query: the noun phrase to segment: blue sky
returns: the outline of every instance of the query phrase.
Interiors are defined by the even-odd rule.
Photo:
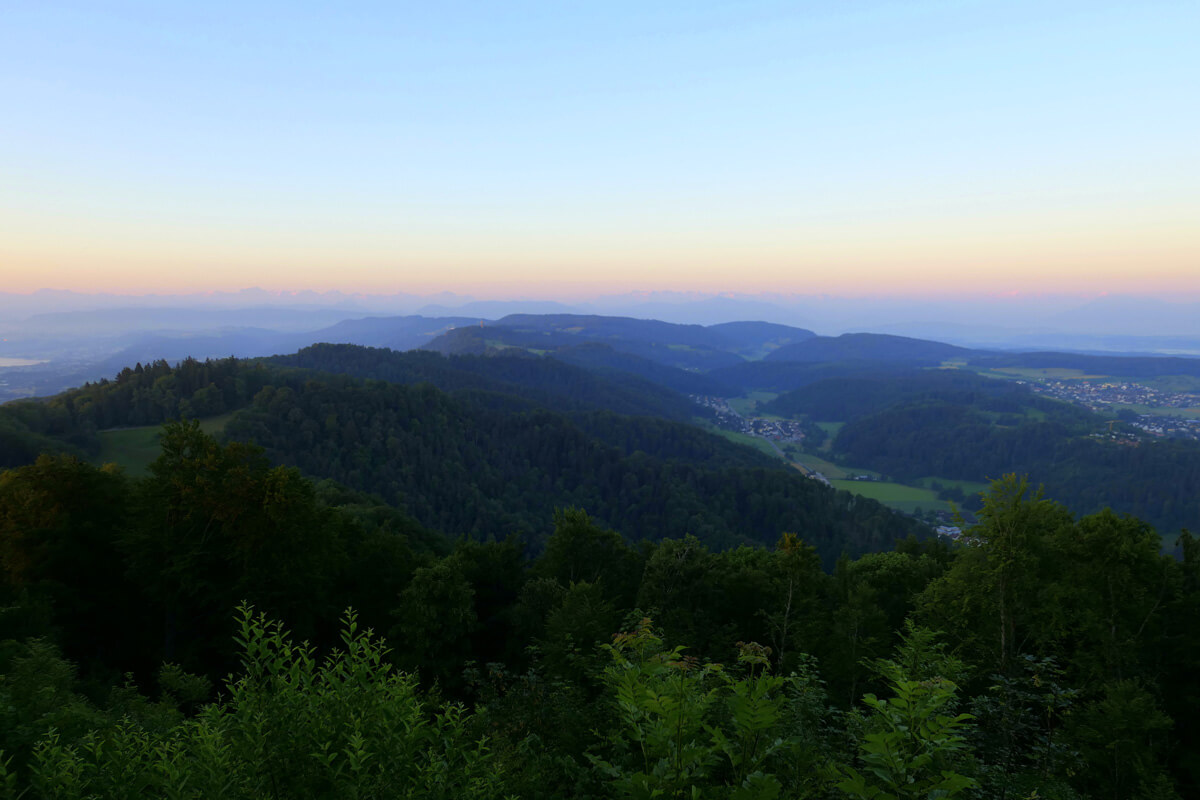
[[[634,289],[881,291],[1200,290],[1200,106],[1195,99],[1200,80],[1200,3],[980,2],[359,4],[8,2],[0,12],[0,99],[9,122],[0,126],[0,254],[6,288],[169,290],[240,288],[430,290],[545,294]]]

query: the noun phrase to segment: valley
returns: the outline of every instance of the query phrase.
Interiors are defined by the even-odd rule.
[[[878,333],[825,337],[803,328],[753,322],[698,326],[619,317],[516,314],[495,321],[397,316],[342,322],[309,335],[284,332],[279,336],[341,338],[346,344],[319,344],[254,363],[338,373],[358,378],[411,384],[427,381],[441,389],[516,408],[544,408],[571,415],[602,411],[689,423],[694,422],[831,487],[877,501],[936,526],[957,510],[969,519],[988,480],[1010,472],[1025,474],[1085,512],[1099,510],[1106,503],[1151,519],[1167,541],[1178,527],[1200,527],[1200,509],[1183,495],[1175,475],[1192,475],[1199,427],[1193,391],[1200,382],[1200,359],[1034,352],[1024,354],[977,350]],[[155,451],[151,433],[109,432],[88,447],[135,472]],[[1144,476],[1132,483],[1121,476],[1122,464],[1136,463]],[[210,401],[184,403],[194,413]],[[351,343],[392,343],[388,349]]]
[[[839,721],[865,691],[892,691],[875,666],[890,654],[924,663],[943,652],[916,619],[973,659],[962,690],[974,709],[994,702],[997,669],[1018,677],[1021,662],[993,646],[994,575],[986,557],[1002,546],[1021,558],[1020,591],[1011,595],[1033,646],[1066,666],[1034,677],[1084,687],[1077,714],[1104,714],[1102,671],[1110,661],[1148,677],[1166,660],[1175,670],[1153,680],[1187,691],[1186,642],[1165,645],[1146,625],[1179,626],[1197,600],[1189,586],[1195,541],[1177,528],[1199,525],[1200,444],[1145,435],[1137,414],[1098,413],[1080,402],[1091,391],[1108,401],[1162,401],[1140,386],[1188,387],[1194,363],[1126,361],[1147,376],[1081,390],[1068,374],[1115,374],[1036,353],[1021,377],[986,375],[996,354],[952,351],[959,368],[945,369],[946,345],[861,334],[841,342],[746,322],[729,329],[527,315],[507,326],[451,327],[419,350],[325,342],[269,357],[145,361],[51,397],[0,404],[0,590],[13,613],[0,620],[18,680],[44,688],[48,676],[80,674],[82,681],[60,680],[54,715],[82,732],[131,706],[146,720],[150,701],[132,686],[163,686],[157,712],[186,727],[193,706],[239,718],[252,706],[248,695],[215,711],[215,682],[242,669],[298,674],[308,667],[260,660],[284,620],[322,651],[351,641],[361,656],[355,692],[391,668],[437,693],[496,742],[497,783],[531,797],[576,796],[576,780],[603,786],[603,770],[562,766],[583,752],[617,755],[625,745],[594,741],[611,712],[612,663],[665,670],[688,702],[701,696],[688,671],[731,664],[721,688],[705,690],[731,709],[765,680],[792,687],[790,711],[853,743],[859,735]],[[35,730],[7,726],[0,741],[18,749],[18,770],[48,757]],[[120,671],[129,675],[120,706],[84,694]],[[385,632],[389,648],[373,653],[335,620]],[[1164,701],[1182,740],[1195,740],[1184,702]],[[531,760],[524,752],[545,735],[555,755]],[[773,767],[802,793],[820,782]],[[1006,786],[1011,773],[972,768],[979,779]],[[1045,786],[1040,772],[1016,772],[1022,786]],[[795,738],[789,759],[816,758]],[[1121,582],[1121,604],[1096,588]],[[368,328],[377,341],[391,335],[381,320]],[[683,646],[720,661],[679,658]],[[1140,689],[1128,702],[1144,708],[1152,696]],[[979,732],[997,728],[981,711]],[[61,641],[61,655],[36,648]]]
[[[832,439],[842,423],[814,422],[769,416],[754,416],[761,404],[768,404],[779,395],[768,392],[754,392],[746,396],[735,398],[692,396],[691,400],[714,413],[714,425],[721,434],[756,447],[785,461],[811,479],[830,487],[877,501],[899,512],[910,515],[935,527],[953,522],[960,518],[975,521],[971,512],[940,495],[943,481],[936,478],[918,480],[910,484],[885,481],[875,471],[832,463],[821,456],[831,454]],[[960,504],[972,494],[977,495],[986,490],[986,484],[971,484],[971,493],[959,497]],[[944,480],[953,486],[956,481]]]
[[[0,6],[0,268],[0,800],[1192,800],[1200,797],[1200,107],[1200,3],[1062,2],[184,3],[11,0]]]

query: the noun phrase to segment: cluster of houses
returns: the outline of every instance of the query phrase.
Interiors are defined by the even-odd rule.
[[[834,486],[831,482],[825,475],[818,471],[801,468],[802,473],[807,477],[831,488]]]
[[[758,417],[744,417],[731,407],[726,399],[712,396],[692,395],[691,399],[698,404],[711,410],[714,414],[717,424],[722,428],[779,442],[801,443],[805,437],[802,424],[796,421],[780,420]]]
[[[1105,382],[1101,383],[1084,380],[1050,380],[1031,384],[1032,391],[1085,406],[1096,412],[1107,413],[1112,405],[1138,405],[1156,408],[1189,408],[1200,407],[1200,396],[1191,393],[1161,391],[1140,384],[1128,382]]]
[[[775,442],[802,443],[805,437],[801,423],[795,421],[743,416],[731,407],[726,399],[712,396],[692,395],[690,399],[712,412],[718,426],[725,429],[760,437]],[[937,535],[957,542],[962,535],[962,529],[956,525],[942,524],[935,527]],[[830,480],[821,472],[796,464],[805,476],[827,486],[833,486]],[[858,474],[849,477],[858,481],[874,481],[879,479],[872,475]]]
[[[1029,384],[1035,392],[1084,406],[1097,413],[1110,414],[1113,406],[1141,406],[1153,408],[1192,409],[1200,407],[1200,395],[1181,392],[1166,392],[1132,382],[1095,382],[1083,380],[1050,380]],[[1130,422],[1131,426],[1150,436],[1165,438],[1182,438],[1200,440],[1200,419],[1169,415],[1142,414]],[[1136,438],[1125,435],[1113,434],[1108,437],[1122,444],[1137,445]]]
[[[1131,425],[1152,436],[1168,438],[1180,438],[1200,440],[1200,419],[1195,419],[1150,415],[1140,415]]]
[[[743,419],[746,426],[743,432],[775,441],[802,443],[805,437],[801,423],[789,420],[777,420],[752,417]]]
[[[743,418],[730,407],[726,399],[718,397],[698,395],[690,395],[690,399],[697,404],[702,406],[713,412],[717,423],[721,427],[731,429],[738,429]]]

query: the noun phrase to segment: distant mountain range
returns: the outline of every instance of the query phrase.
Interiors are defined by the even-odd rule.
[[[587,315],[522,315],[509,315],[491,324],[453,330],[431,341],[425,348],[448,354],[480,353],[507,348],[518,348],[538,352],[550,352],[587,342],[607,344],[615,350],[677,368],[703,371],[732,365],[764,354],[784,345],[816,337],[810,330],[760,322],[741,322],[707,326],[674,324],[653,320]]]
[[[33,314],[18,324],[7,324],[0,339],[0,357],[43,361],[35,366],[0,368],[0,400],[46,395],[89,381],[108,378],[127,365],[164,360],[174,363],[184,358],[255,357],[291,353],[316,343],[348,344],[404,350],[425,348],[446,354],[490,354],[516,350],[538,355],[552,354],[569,363],[627,371],[682,392],[715,394],[746,385],[787,391],[816,378],[899,366],[934,366],[946,361],[997,358],[1004,348],[964,346],[961,339],[950,342],[892,334],[856,332],[822,337],[809,328],[764,321],[728,321],[705,325],[633,317],[567,313],[515,313],[492,319],[465,314],[454,316],[347,316],[344,310],[268,306],[244,309],[128,308]],[[1068,355],[1043,355],[1030,364],[1077,364],[1082,356],[1109,357],[1124,341],[1143,355],[1162,351],[1185,357],[1200,353],[1200,337],[1074,338],[1080,346]],[[1182,366],[1171,362],[1154,368],[1157,374],[1190,374],[1195,365]],[[737,307],[733,299],[708,298],[709,306]],[[506,305],[494,303],[476,310],[500,310]],[[1046,348],[1025,347],[1015,352],[1040,352]]]
[[[826,334],[865,331],[929,338],[967,346],[1029,347],[1036,344],[1019,340],[1030,333],[1042,337],[1136,337],[1149,335],[1200,339],[1200,298],[1109,295],[1089,298],[1069,295],[935,297],[848,297],[787,294],[708,294],[696,292],[634,292],[567,301],[539,299],[479,299],[447,292],[424,297],[409,293],[279,292],[248,288],[242,291],[167,295],[86,294],[48,289],[28,294],[0,293],[0,334],[15,331],[19,324],[38,314],[88,312],[117,309],[144,312],[165,309],[251,313],[251,317],[220,323],[232,327],[273,327],[262,322],[264,309],[330,313],[338,318],[309,326],[310,331],[341,320],[369,315],[402,316],[417,314],[428,317],[461,316],[493,320],[513,314],[584,314],[631,317],[703,325],[747,319],[808,327]],[[115,333],[142,324],[139,314],[126,314],[110,328],[94,333]],[[1041,345],[1063,347],[1063,343],[1050,341]],[[179,320],[165,327],[179,328]]]
[[[763,409],[799,422],[845,423],[826,454],[844,457],[848,463],[914,481],[928,476],[978,482],[1007,470],[1034,469],[1063,496],[1086,510],[1110,497],[1168,530],[1178,524],[1194,525],[1192,510],[1167,474],[1178,450],[1192,460],[1193,444],[1138,445],[1127,452],[1100,448],[1090,437],[1111,432],[1109,421],[1088,411],[1082,422],[1061,408],[1081,408],[1046,398],[1028,399],[1029,383],[1044,377],[1101,376],[1118,381],[1142,382],[1166,393],[1200,392],[1200,357],[1124,356],[1046,351],[1008,352],[890,334],[862,333],[822,336],[809,329],[756,320],[701,325],[612,316],[556,313],[508,315],[492,321],[463,316],[431,318],[418,315],[357,318],[307,332],[246,328],[214,333],[133,333],[115,353],[64,369],[53,363],[0,370],[0,398],[55,394],[68,387],[128,374],[130,367],[153,365],[154,375],[185,359],[275,356],[272,365],[404,385],[426,384],[470,398],[470,402],[495,413],[525,413],[541,409],[566,414],[613,414],[686,423],[698,417],[714,419],[721,402],[695,405],[687,395],[737,399],[739,403],[768,403],[768,395],[806,390]],[[1123,471],[1136,455],[1145,481],[1125,496],[1118,485],[1130,477]],[[330,420],[313,407],[310,434]],[[997,386],[1017,389],[1022,393],[987,399]],[[846,414],[865,403],[876,403],[852,420]],[[895,394],[904,386],[916,386],[910,397]],[[1200,475],[1200,466],[1187,466],[1187,475]],[[201,394],[193,410],[212,399]]]
[[[831,362],[865,360],[921,365],[935,365],[946,360],[967,357],[972,351],[961,347],[932,341],[889,335],[862,333],[852,333],[834,337],[818,337],[786,345],[766,355],[767,360],[783,362]]]

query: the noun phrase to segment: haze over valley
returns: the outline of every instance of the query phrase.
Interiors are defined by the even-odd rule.
[[[181,362],[255,358],[370,378],[390,375],[382,365],[352,368],[345,363],[398,358],[400,382],[430,380],[446,389],[417,350],[449,358],[445,368],[461,369],[463,357],[503,381],[501,392],[524,393],[506,374],[531,368],[519,358],[554,362],[539,391],[551,390],[554,369],[582,370],[590,381],[632,381],[656,397],[603,408],[694,423],[772,456],[824,485],[875,499],[936,529],[956,530],[978,505],[978,493],[996,474],[1026,474],[1084,511],[1111,506],[1170,529],[1200,525],[1200,509],[1169,487],[1186,484],[1165,465],[1141,467],[1155,492],[1119,490],[1130,446],[1200,447],[1200,340],[1193,304],[1137,297],[930,300],[916,309],[898,301],[864,300],[861,307],[837,298],[676,294],[609,296],[571,304],[552,301],[473,300],[445,295],[435,298],[293,294],[251,290],[225,295],[159,298],[37,293],[28,299],[72,309],[30,313],[9,328],[4,345],[14,363],[0,366],[0,392],[5,400],[53,395],[83,383],[106,385],[135,369],[161,371]],[[920,313],[955,319],[974,312],[978,326],[944,323],[942,329],[992,331],[989,345],[971,346],[972,336],[937,341],[883,331],[940,328],[904,315]],[[829,325],[851,331],[824,336],[810,328],[738,317],[756,311],[773,320],[795,318],[815,310]],[[917,400],[929,408],[948,403],[927,433],[915,417],[882,422]],[[1140,330],[1137,317],[1157,317],[1175,336],[1118,335],[1113,330]],[[986,324],[991,318],[1038,318],[1041,334]],[[1012,392],[1006,417],[996,418],[985,396]],[[1102,441],[1113,460],[1104,476],[1094,471],[1103,459],[1087,449]],[[895,321],[856,331],[855,322],[873,313]],[[875,406],[861,401],[886,383],[912,388],[885,390]],[[1038,445],[1011,444],[1040,431]],[[1113,321],[1116,308],[1129,317],[1123,325]],[[654,310],[675,321],[646,318]],[[1008,453],[998,460],[986,448]],[[1046,427],[1048,415],[1063,426]],[[393,316],[388,309],[418,312]]]
[[[979,297],[908,299],[653,292],[599,297],[570,302],[547,300],[478,300],[446,293],[430,297],[246,290],[176,296],[106,295],[43,291],[30,294],[0,294],[0,400],[50,394],[86,381],[107,378],[127,364],[165,359],[263,356],[292,351],[317,342],[351,343],[407,349],[422,346],[450,327],[494,321],[514,313],[560,313],[651,318],[677,323],[708,325],[745,319],[804,326],[829,336],[849,332],[887,333],[988,349],[1200,356],[1200,301],[1135,296],[1073,297]]]

